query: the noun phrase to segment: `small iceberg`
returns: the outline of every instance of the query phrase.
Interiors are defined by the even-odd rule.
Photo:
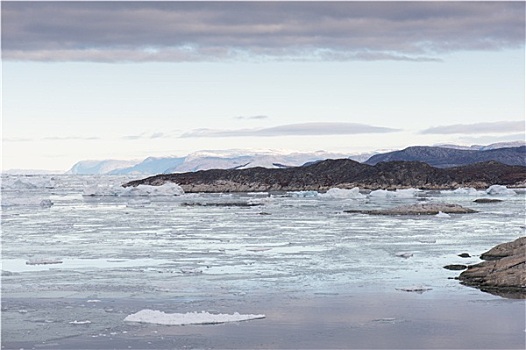
[[[203,311],[199,313],[198,312],[178,313],[172,313],[172,314],[157,310],[144,309],[128,316],[123,320],[126,322],[133,322],[166,325],[191,325],[218,324],[223,323],[245,321],[249,320],[265,318],[265,315],[261,314],[240,314],[236,312],[233,314],[213,314]]]
[[[438,214],[435,215],[436,217],[441,218],[448,218],[452,217],[448,214],[441,211],[439,211]]]
[[[143,185],[139,185],[135,187],[131,186],[127,187],[123,187],[119,185],[107,186],[102,186],[96,185],[85,189],[83,193],[84,196],[107,196],[124,197],[147,196],[179,196],[184,194],[184,191],[178,184],[167,182],[159,186]]]
[[[421,192],[421,190],[413,188],[410,188],[406,189],[396,189],[395,191],[383,190],[382,189],[378,190],[371,191],[368,196],[369,198],[373,199],[377,199],[400,198],[412,198],[416,197],[419,192]]]
[[[513,190],[509,189],[505,186],[501,185],[493,185],[486,189],[486,193],[489,195],[516,195],[517,193]]]
[[[323,198],[340,199],[356,199],[365,198],[366,196],[360,193],[358,187],[355,187],[351,189],[332,188],[330,189],[325,193],[324,193],[318,195]]]
[[[82,325],[91,324],[92,322],[88,320],[83,321],[79,321],[76,320],[69,322],[69,324],[78,325]]]

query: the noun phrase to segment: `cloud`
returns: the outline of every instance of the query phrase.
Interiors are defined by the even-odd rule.
[[[320,122],[318,123],[312,123],[290,124],[266,128],[246,129],[221,130],[207,129],[196,129],[181,135],[182,138],[201,137],[262,137],[285,136],[310,136],[333,135],[365,134],[368,133],[387,133],[399,131],[398,129],[387,128],[355,123]]]
[[[252,2],[2,2],[2,57],[7,60],[122,62],[164,61],[271,60],[391,60],[430,61],[440,59],[440,54],[462,50],[495,50],[524,47],[525,31],[524,2]]]
[[[443,126],[433,127],[423,130],[419,133],[424,134],[488,134],[511,133],[524,132],[525,128],[525,121],[502,121],[500,122],[487,122],[471,124],[459,124]]]
[[[253,116],[239,116],[235,117],[235,119],[242,120],[261,120],[268,119],[269,117],[265,115],[255,115]]]

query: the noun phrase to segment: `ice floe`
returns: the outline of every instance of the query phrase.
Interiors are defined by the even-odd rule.
[[[323,198],[342,199],[348,199],[346,198],[354,199],[365,198],[365,195],[361,194],[358,187],[353,187],[355,188],[349,189],[333,188],[329,189],[326,193],[322,193],[318,195]]]
[[[443,190],[439,192],[442,194],[462,195],[467,196],[476,196],[481,194],[482,193],[474,188],[468,187],[461,187],[454,190]]]
[[[167,182],[160,186],[140,185],[133,187],[123,187],[119,185],[107,186],[101,186],[97,185],[86,188],[83,193],[84,196],[113,196],[122,197],[145,196],[176,196],[183,195],[184,193],[183,189],[175,183]]]
[[[91,324],[92,322],[88,320],[83,321],[79,321],[76,320],[69,322],[69,324],[78,325],[82,325]]]
[[[187,325],[210,324],[217,324],[221,323],[245,321],[249,320],[265,318],[265,315],[261,314],[240,314],[236,312],[233,314],[213,314],[203,311],[199,313],[198,312],[178,313],[167,313],[158,310],[144,309],[128,316],[123,321],[130,322],[147,323],[165,325]]]
[[[509,190],[506,186],[500,185],[493,185],[486,189],[486,193],[490,195],[516,195],[516,193],[514,190],[510,189]]]
[[[452,217],[448,214],[441,211],[439,211],[438,214],[434,215],[437,217],[442,218],[448,218]]]
[[[368,196],[369,198],[374,199],[398,198],[411,198],[416,197],[419,192],[421,192],[421,190],[413,188],[410,188],[406,189],[398,189],[394,191],[382,190],[375,190],[370,192]]]

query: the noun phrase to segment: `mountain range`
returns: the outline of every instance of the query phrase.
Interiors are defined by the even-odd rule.
[[[72,174],[148,175],[191,172],[212,169],[245,169],[259,167],[274,169],[293,167],[311,164],[328,159],[349,159],[370,165],[393,160],[410,161],[420,161],[435,167],[445,168],[493,160],[510,165],[525,165],[526,159],[526,147],[524,142],[512,142],[492,144],[485,146],[476,145],[467,147],[454,145],[420,146],[409,147],[403,150],[355,154],[332,153],[321,151],[309,153],[289,153],[269,150],[263,151],[230,150],[224,151],[200,151],[181,157],[149,157],[141,161],[105,160],[95,160],[81,161],[75,164],[67,173]]]
[[[381,162],[398,161],[417,161],[424,162],[434,167],[444,168],[453,167],[488,161],[497,161],[504,164],[511,165],[526,165],[526,146],[501,148],[482,150],[460,149],[436,147],[416,146],[407,148],[402,150],[373,155],[364,163],[372,166]]]

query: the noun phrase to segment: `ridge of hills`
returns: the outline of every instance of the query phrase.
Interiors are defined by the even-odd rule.
[[[488,161],[497,161],[504,164],[526,166],[526,146],[501,148],[484,150],[472,150],[422,146],[415,146],[406,148],[402,150],[373,155],[364,163],[370,165],[374,165],[381,162],[396,161],[419,161],[424,162],[434,167],[447,168]]]
[[[518,165],[513,166],[491,161],[450,168],[437,168],[423,162],[407,161],[382,162],[375,165],[364,164],[348,159],[338,159],[336,160],[325,160],[306,166],[277,169],[271,169],[260,167],[245,169],[215,169],[184,173],[163,174],[129,182],[122,186],[154,185],[158,186],[168,182],[177,183],[186,193],[199,192],[247,192],[327,190],[333,187],[345,188],[380,189],[415,188],[426,189],[451,189],[461,187],[486,188],[495,184],[517,187],[526,186],[526,167]]]

